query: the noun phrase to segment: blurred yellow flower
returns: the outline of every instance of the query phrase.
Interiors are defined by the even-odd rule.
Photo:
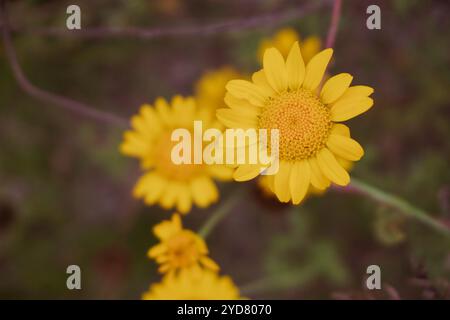
[[[160,241],[160,243],[152,247],[147,253],[149,258],[154,259],[160,264],[159,272],[164,273],[170,273],[178,271],[182,269],[197,268],[201,266],[212,270],[213,271],[219,271],[219,266],[213,260],[208,257],[208,250],[206,244],[202,238],[192,231],[187,229],[183,229],[181,220],[179,214],[173,214],[171,220],[166,220],[153,227],[153,232]]]
[[[276,33],[273,37],[264,39],[260,43],[257,54],[259,62],[263,61],[264,52],[269,48],[274,47],[280,51],[284,58],[286,58],[292,46],[295,42],[299,42],[300,46],[300,50],[305,63],[309,62],[312,57],[320,51],[321,47],[321,41],[319,37],[315,36],[310,36],[301,41],[299,33],[295,29],[291,28],[283,28]]]
[[[239,289],[235,285],[230,277],[226,276],[220,276],[216,273],[210,270],[202,269],[189,269],[178,272],[180,273],[165,276],[160,283],[152,284],[147,292],[144,293],[142,297],[145,300],[233,300],[240,299]]]
[[[183,128],[193,131],[193,120],[201,120],[204,128],[218,128],[222,126],[205,112],[198,110],[194,99],[190,97],[186,98],[175,96],[169,104],[164,98],[158,98],[153,105],[143,105],[139,113],[131,118],[132,130],[126,131],[120,149],[123,154],[140,159],[141,165],[146,172],[139,180],[134,188],[133,193],[134,197],[144,199],[146,204],[151,205],[158,203],[165,209],[176,207],[179,212],[186,213],[190,211],[193,203],[204,209],[218,200],[219,194],[213,178],[220,180],[229,180],[231,176],[230,169],[220,165],[192,164],[174,164],[171,158],[171,151],[176,142],[171,141],[171,134],[174,129]]]
[[[222,68],[204,73],[195,85],[195,97],[199,107],[209,110],[214,114],[216,109],[225,107],[224,98],[226,92],[225,87],[226,83],[231,80],[242,77],[233,67],[227,66],[222,67]]]
[[[355,162],[362,157],[364,152],[360,144],[351,138],[349,128],[340,122],[345,121],[365,112],[373,106],[373,100],[367,96],[373,94],[373,89],[366,86],[349,86],[353,78],[349,73],[342,73],[330,78],[319,91],[319,87],[333,52],[333,49],[325,49],[313,57],[305,66],[297,41],[292,47],[286,60],[276,48],[266,50],[263,61],[263,69],[253,74],[252,81],[232,80],[226,85],[227,93],[224,100],[230,108],[217,110],[217,116],[224,125],[231,128],[279,129],[279,171],[268,178],[270,188],[281,202],[292,201],[295,205],[302,201],[311,185],[320,190],[326,189],[332,183],[344,186],[350,182],[349,174],[338,161],[336,157]],[[264,168],[257,164],[242,164],[234,171],[234,180],[244,181],[256,178]]]

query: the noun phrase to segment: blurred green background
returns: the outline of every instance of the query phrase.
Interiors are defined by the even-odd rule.
[[[151,283],[160,280],[154,263],[146,258],[146,251],[155,241],[150,228],[171,214],[156,207],[145,207],[131,196],[131,189],[140,173],[136,162],[117,153],[122,130],[91,121],[29,97],[18,88],[0,45],[0,298],[115,298],[136,299]],[[330,299],[335,298],[450,298],[450,240],[364,197],[330,191],[322,197],[312,197],[295,210],[263,197],[255,185],[250,184],[251,195],[230,213],[208,239],[211,255],[250,298]],[[354,176],[401,196],[450,225],[450,92],[450,44],[448,40],[450,6],[448,1],[356,1],[344,1],[342,18],[336,41],[333,73],[348,72],[354,75],[355,83],[375,87],[375,106],[370,112],[351,121],[352,134],[366,148],[366,155],[353,169]],[[253,28],[203,37],[191,36],[142,40],[121,38],[109,39],[85,39],[77,37],[46,37],[23,31],[43,27],[65,27],[66,7],[75,1],[24,0],[9,2],[10,21],[17,30],[13,38],[23,69],[32,82],[38,86],[126,117],[136,112],[142,103],[153,102],[157,96],[192,95],[194,83],[204,72],[225,65],[232,65],[246,74],[258,68],[255,56],[259,41],[283,27],[294,27],[302,36],[315,35],[326,38],[331,8],[326,6],[304,17]],[[78,0],[82,13],[82,26],[129,26],[168,27],[203,24],[287,11],[309,1],[260,0],[235,1],[133,0]],[[383,290],[375,292],[365,289],[366,267],[372,264],[380,265],[382,272]],[[382,9],[382,30],[366,30],[366,7],[377,3]],[[82,290],[69,291],[66,287],[66,266],[78,264],[82,271]],[[197,229],[217,205],[206,210],[194,210],[183,220],[186,226]],[[252,292],[253,281],[267,277],[277,279],[276,286]],[[222,200],[237,190],[235,183],[220,185]]]

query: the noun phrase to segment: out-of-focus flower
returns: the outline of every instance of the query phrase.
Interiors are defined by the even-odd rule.
[[[211,270],[201,269],[187,269],[175,274],[165,276],[160,283],[152,284],[147,292],[141,297],[145,300],[235,300],[240,299],[239,289],[235,285],[230,277],[226,276],[221,276]]]
[[[284,58],[287,58],[289,52],[292,46],[295,42],[299,42],[300,46],[300,50],[305,63],[309,62],[312,57],[320,51],[321,47],[321,41],[319,37],[315,36],[311,36],[307,37],[303,40],[299,39],[301,38],[299,34],[295,29],[291,28],[283,28],[270,38],[266,38],[261,41],[259,46],[257,55],[260,62],[264,61],[263,60],[264,53],[268,48],[274,47],[280,51]]]
[[[231,80],[240,78],[242,76],[233,67],[225,66],[216,70],[205,72],[195,84],[195,96],[197,103],[200,108],[204,108],[211,111],[214,116],[216,109],[225,107],[224,98],[226,92],[225,85]]]
[[[194,138],[193,129],[194,120],[202,121],[203,129],[222,126],[205,112],[198,110],[194,99],[190,97],[186,98],[175,96],[169,104],[164,98],[158,98],[153,105],[143,105],[139,113],[131,118],[132,130],[124,132],[124,140],[120,147],[120,151],[126,155],[140,159],[142,169],[147,172],[139,179],[133,191],[133,195],[137,198],[142,198],[146,204],[151,205],[158,203],[165,209],[176,207],[179,212],[186,213],[190,211],[193,203],[202,208],[207,207],[218,200],[219,194],[213,178],[220,180],[229,180],[231,176],[230,169],[220,165],[192,164],[175,164],[171,158],[172,147],[177,143],[170,140],[173,129],[186,128]],[[192,145],[197,142],[193,140]]]
[[[266,50],[263,61],[263,69],[253,74],[252,81],[232,80],[226,85],[227,93],[224,100],[230,108],[217,110],[217,117],[228,128],[279,129],[279,171],[269,177],[270,188],[282,203],[292,201],[295,205],[302,201],[311,185],[321,190],[327,189],[331,182],[345,187],[350,181],[350,176],[335,157],[340,157],[350,161],[358,161],[364,154],[363,148],[351,138],[349,128],[341,123],[365,112],[373,106],[373,100],[367,96],[373,94],[373,89],[367,86],[349,86],[353,78],[349,73],[342,73],[330,78],[319,91],[319,87],[333,52],[333,49],[325,49],[313,57],[305,66],[297,41],[292,47],[286,60],[276,48]],[[233,175],[236,181],[245,181],[255,178],[265,168],[258,164],[246,164],[238,166]]]
[[[164,273],[172,273],[184,269],[204,267],[218,272],[219,266],[213,260],[208,257],[208,250],[206,244],[202,238],[192,231],[183,228],[179,214],[173,214],[171,220],[166,220],[153,227],[153,233],[161,242],[149,249],[147,254],[149,258],[154,259],[160,264],[159,272]]]

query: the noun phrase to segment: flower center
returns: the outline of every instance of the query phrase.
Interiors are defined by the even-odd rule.
[[[272,129],[279,129],[279,157],[281,160],[292,161],[300,160],[309,158],[313,156],[324,147],[332,125],[329,109],[325,105],[321,103],[317,96],[309,90],[302,88],[296,91],[283,93],[268,102],[259,118],[259,128]]]
[[[176,164],[173,162],[171,157],[172,149],[178,142],[174,141],[171,141],[171,132],[167,132],[161,136],[160,140],[157,142],[153,156],[154,161],[156,170],[157,170],[166,177],[170,179],[182,181],[188,180],[202,171],[201,169],[202,165],[200,164]],[[190,136],[193,136],[192,132]],[[193,151],[190,153],[193,154]]]
[[[175,236],[168,241],[169,254],[173,263],[180,267],[187,267],[191,265],[198,259],[199,253],[195,237],[192,233],[186,230],[183,230]]]

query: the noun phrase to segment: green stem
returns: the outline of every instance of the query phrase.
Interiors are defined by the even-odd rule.
[[[234,206],[246,193],[245,191],[241,190],[235,190],[232,195],[231,195],[211,214],[209,218],[200,229],[198,233],[202,238],[206,239],[210,233],[215,227],[231,210]]]
[[[397,196],[388,193],[353,177],[352,177],[349,191],[353,190],[359,193],[366,195],[376,201],[396,209],[401,213],[418,221],[442,233],[443,235],[450,236],[450,229],[442,223],[428,215],[426,212],[414,206],[405,200]]]

